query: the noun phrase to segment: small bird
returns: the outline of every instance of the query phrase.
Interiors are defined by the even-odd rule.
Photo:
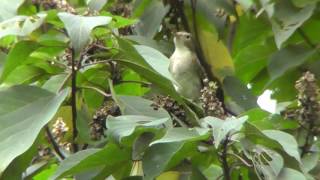
[[[202,79],[204,75],[203,69],[202,69],[194,49],[192,38],[190,33],[184,32],[176,32],[174,38],[175,50],[170,58],[169,71],[176,82],[174,82],[174,86],[177,92],[186,98],[196,101],[200,96],[200,91],[202,88]]]

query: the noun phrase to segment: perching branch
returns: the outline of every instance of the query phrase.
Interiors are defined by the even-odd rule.
[[[76,93],[77,89],[76,84],[76,79],[77,69],[75,59],[75,52],[73,48],[71,51],[72,52],[71,57],[71,67],[72,65],[71,78],[72,82],[71,83],[71,99],[72,117],[72,125],[73,129],[72,136],[72,142],[73,152],[77,152],[78,150],[78,144],[75,142],[78,135],[77,124],[76,122],[77,118],[77,114]]]
[[[62,160],[66,158],[65,157],[61,151],[60,150],[59,146],[55,140],[52,134],[51,133],[49,128],[47,124],[45,127],[45,129],[46,133],[49,139],[50,143],[52,146],[55,152]]]
[[[220,156],[221,161],[223,169],[224,179],[227,180],[231,180],[230,172],[230,168],[227,160],[228,152],[227,154],[229,140],[229,136],[228,134],[222,144],[222,152]]]

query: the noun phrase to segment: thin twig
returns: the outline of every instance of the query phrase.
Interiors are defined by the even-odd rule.
[[[52,145],[53,148],[56,153],[62,160],[66,158],[65,157],[61,151],[60,150],[59,146],[55,140],[52,134],[51,133],[50,129],[49,129],[48,125],[45,125],[45,130],[48,137],[51,145]]]
[[[240,160],[243,164],[249,167],[252,167],[253,165],[249,163],[244,159],[238,155],[233,153],[228,153],[226,154],[231,155],[235,157]]]
[[[73,151],[76,152],[78,151],[78,144],[76,143],[76,139],[78,135],[77,124],[76,119],[77,121],[77,114],[76,93],[77,89],[76,84],[76,74],[77,74],[75,58],[75,53],[74,49],[71,50],[72,54],[72,58],[71,61],[72,69],[71,76],[72,80],[71,85],[71,99],[72,117],[72,124],[73,128],[72,137],[72,143]]]
[[[107,93],[100,89],[96,87],[90,86],[81,86],[78,88],[90,89],[94,90],[102,95],[106,97],[111,97],[112,95]]]

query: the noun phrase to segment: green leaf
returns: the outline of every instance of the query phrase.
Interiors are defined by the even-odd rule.
[[[240,80],[233,76],[226,76],[223,82],[223,88],[228,96],[230,96],[232,100],[244,110],[248,110],[257,107],[257,99],[252,93]]]
[[[57,111],[60,105],[68,94],[68,90],[65,90],[58,94],[54,94],[39,88],[30,86],[17,86],[0,90],[0,97],[2,100],[0,104],[0,136],[1,140],[0,145],[0,158],[1,162],[0,169],[1,173],[14,158],[28,150],[35,140],[42,127],[50,121]],[[16,142],[14,146],[12,146],[12,142]]]
[[[23,65],[14,69],[4,81],[4,83],[9,84],[7,85],[21,84],[25,84],[30,83],[35,81],[47,73],[42,69],[37,67],[36,67],[28,65]]]
[[[125,36],[125,38],[135,42],[141,45],[143,45],[156,49],[166,55],[167,57],[172,55],[173,51],[174,51],[174,47],[173,43],[169,43],[169,42],[163,40],[159,40],[159,41],[149,38],[143,37],[145,36],[130,35],[129,36]]]
[[[318,0],[291,0],[294,5],[300,8],[302,8],[308,5],[313,5],[318,2],[320,1]]]
[[[38,180],[49,179],[56,171],[58,166],[56,165],[58,164],[52,164],[50,167],[42,171],[33,177],[33,180]]]
[[[274,53],[270,58],[268,66],[268,70],[272,80],[274,80],[285,74],[288,71],[302,64],[310,57],[315,53],[315,50],[305,48],[304,46],[298,45],[290,45]]]
[[[140,20],[137,24],[135,29],[138,35],[145,36],[151,38],[153,38],[160,28],[160,26],[165,15],[169,12],[170,8],[170,6],[164,6],[162,2],[157,0],[151,0],[151,2],[145,7],[142,16],[141,15]]]
[[[134,46],[137,51],[145,60],[153,69],[164,77],[172,81],[173,81],[173,79],[170,72],[169,71],[169,66],[170,60],[160,52],[153,48],[142,45],[136,45]]]
[[[58,14],[59,18],[61,19],[64,24],[69,36],[71,40],[71,44],[74,49],[76,54],[80,53],[81,50],[86,46],[89,41],[91,32],[95,27],[104,25],[108,24],[111,20],[111,17],[102,16],[88,17],[66,13],[63,12]]]
[[[140,115],[158,118],[169,118],[170,116],[167,111],[166,111],[162,108],[157,109],[159,110],[153,110],[155,109],[151,106],[153,103],[154,102],[140,97],[138,96],[117,96],[117,103],[120,107],[121,111],[123,115]]]
[[[122,138],[129,136],[134,133],[134,132],[137,127],[154,128],[164,128],[164,125],[168,122],[170,118],[158,118],[145,116],[129,115],[125,115],[116,117],[108,116],[108,117],[106,121],[106,126],[108,129],[108,135],[109,133],[111,138],[112,137],[119,142],[121,142]]]
[[[65,82],[71,77],[67,74],[58,74],[60,75],[51,76],[50,79],[43,84],[42,88],[52,92],[54,93],[58,92],[60,88],[62,88],[64,82]]]
[[[289,168],[283,168],[278,177],[277,178],[277,179],[282,180],[292,180],[294,179],[299,180],[306,180],[307,178],[300,172],[296,170]]]
[[[170,161],[179,150],[183,147],[183,143],[178,142],[176,143],[166,143],[156,144],[150,147],[146,152],[144,156],[142,166],[143,164],[143,171],[145,175],[144,179],[149,180],[153,179],[158,176],[163,172]]]
[[[298,146],[298,144],[294,137],[291,135],[287,133],[277,130],[263,130],[262,133],[267,136],[267,137],[276,141],[280,144],[283,150],[289,155],[293,157],[299,162],[301,162]]]
[[[16,16],[10,19],[4,21],[0,23],[0,38],[4,37],[8,35],[25,36],[29,35],[32,32],[36,29],[40,27],[44,21],[46,14],[43,13],[32,16]]]
[[[316,152],[310,152],[312,153],[308,153],[303,156],[302,161],[301,167],[303,170],[303,171],[307,173],[316,167],[318,163],[319,159],[319,154]]]
[[[241,49],[237,55],[236,54],[235,60],[236,74],[243,82],[248,83],[263,69],[267,65],[267,61],[272,52],[275,50],[273,46],[267,45],[257,45],[253,44],[255,45],[250,45],[245,48]]]
[[[4,67],[2,75],[0,79],[0,82],[3,82],[9,75],[14,70],[19,66],[24,63],[30,54],[40,46],[36,43],[31,41],[20,41],[11,49],[7,57]]]
[[[130,161],[130,153],[126,150],[117,146],[117,145],[109,143],[105,148],[101,149],[95,149],[93,148],[81,151],[74,154],[63,160],[55,173],[50,179],[59,179],[66,176],[84,172],[95,169],[107,166],[111,168],[115,166],[116,167],[122,165],[126,161]]]
[[[315,8],[315,4],[310,4],[306,6],[303,8],[298,8],[294,7],[294,6],[290,0],[281,0],[274,5],[274,13],[270,19],[272,26],[277,47],[280,49],[283,43],[284,42],[294,33],[296,29],[300,27],[306,20],[310,18]]]
[[[272,114],[259,108],[254,108],[256,109],[252,109],[242,114],[248,116],[248,122],[252,123],[254,125],[259,129],[261,130],[270,129],[276,129],[280,130],[287,129],[294,129],[298,127],[298,126],[297,122],[293,121],[284,120],[282,116],[276,114]]]
[[[100,11],[107,2],[107,0],[86,0],[86,4],[89,6],[90,10],[99,11]]]
[[[6,20],[10,18],[15,16],[17,13],[18,8],[22,5],[25,0],[3,0],[1,1],[0,12],[0,22],[4,20]]]
[[[157,140],[152,142],[150,145],[152,145],[160,143],[170,143],[174,142],[193,141],[197,141],[203,139],[207,139],[208,137],[208,129],[200,128],[191,128],[193,129],[181,127],[176,127],[178,128],[170,128],[163,137]]]
[[[204,124],[203,125],[206,126],[205,124],[209,125],[212,129],[212,134],[214,138],[215,147],[218,148],[219,145],[222,140],[226,137],[228,133],[239,131],[242,127],[243,123],[249,118],[246,116],[245,116],[238,118],[227,118],[224,120],[214,117],[210,117],[208,116],[203,119]]]

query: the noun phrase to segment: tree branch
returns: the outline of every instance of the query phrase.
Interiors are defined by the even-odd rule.
[[[76,122],[77,118],[77,114],[76,93],[77,89],[76,84],[76,79],[77,69],[75,59],[75,52],[73,48],[71,51],[72,52],[71,63],[72,67],[71,78],[72,82],[71,83],[71,98],[72,116],[72,124],[73,128],[72,137],[72,142],[73,152],[77,152],[78,150],[78,144],[75,142],[78,135],[77,124]]]
[[[45,130],[48,137],[51,145],[52,145],[53,148],[56,153],[62,160],[66,158],[65,157],[61,151],[60,152],[60,148],[59,146],[55,140],[52,134],[51,133],[49,128],[48,125],[45,125]]]
[[[227,180],[231,180],[230,172],[230,168],[228,164],[227,158],[228,152],[227,154],[229,140],[229,136],[228,134],[222,144],[222,152],[220,156],[221,161],[223,168],[224,179]]]

